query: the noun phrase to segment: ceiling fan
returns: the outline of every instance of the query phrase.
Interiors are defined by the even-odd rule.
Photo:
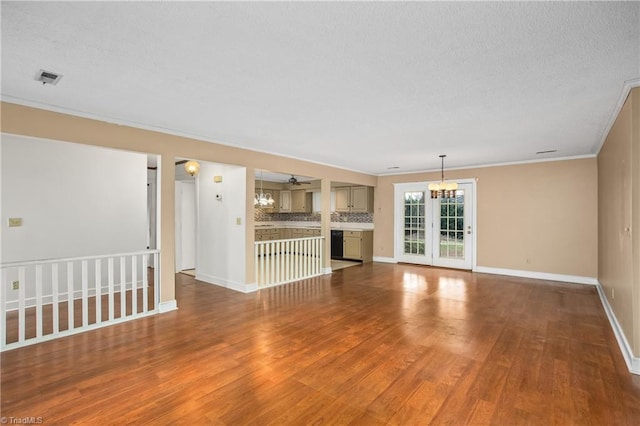
[[[299,182],[297,178],[293,175],[292,174],[290,179],[289,177],[288,183],[292,185],[299,185],[306,184],[310,184],[310,182]]]

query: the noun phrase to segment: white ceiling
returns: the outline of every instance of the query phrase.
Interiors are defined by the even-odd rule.
[[[447,154],[447,168],[596,154],[627,83],[640,77],[640,3],[636,2],[348,2],[252,2],[2,2],[2,100],[205,139],[376,174],[436,169],[440,166],[439,154]],[[40,68],[64,75],[57,86],[39,84],[33,79]],[[535,152],[554,149],[558,152],[541,156]]]

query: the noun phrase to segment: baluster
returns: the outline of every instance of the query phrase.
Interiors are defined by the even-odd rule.
[[[74,270],[72,260],[67,263],[67,307],[68,325],[67,330],[71,330],[75,328],[75,324],[74,301],[75,297],[74,282]]]
[[[83,259],[81,268],[82,290],[82,327],[86,327],[88,324],[88,266],[88,262]]]
[[[114,283],[115,279],[114,274],[115,274],[114,267],[114,260],[111,256],[107,259],[108,275],[108,314],[109,322],[115,318],[115,292]]]
[[[279,242],[274,242],[273,245],[274,251],[273,256],[275,259],[276,266],[275,277],[275,282],[278,283],[282,282],[282,278],[280,276],[280,242],[278,241]]]
[[[142,287],[143,309],[144,313],[148,312],[148,259],[146,255],[142,255],[142,281],[143,289]]]
[[[8,273],[7,269],[1,269],[0,294],[0,349],[4,349],[6,345],[7,322],[6,319],[6,289],[8,286]]]
[[[138,311],[137,302],[137,256],[132,254],[131,261],[131,267],[132,275],[131,279],[132,293],[132,309],[131,314],[136,315]]]
[[[300,241],[301,240],[297,239],[294,242],[294,250],[295,256],[293,260],[294,260],[294,264],[293,279],[298,279],[299,277],[300,250],[299,251],[300,245]]]
[[[51,267],[52,285],[52,307],[53,327],[52,332],[56,335],[59,331],[59,272],[58,263],[52,263]]]
[[[26,321],[25,314],[25,306],[26,278],[25,267],[18,267],[19,292],[18,297],[19,297],[18,304],[19,313],[18,334],[18,342],[24,342],[25,338],[26,329],[25,325]]]
[[[259,249],[259,245],[258,245],[254,243],[254,278],[258,287],[260,286],[259,273],[259,257],[258,253]]]
[[[95,277],[95,281],[94,285],[95,291],[95,324],[100,324],[102,321],[102,305],[101,272],[101,259],[95,259],[94,263],[95,269],[94,273]]]
[[[124,318],[126,315],[126,303],[127,299],[126,294],[126,260],[124,256],[120,256],[120,318]]]
[[[154,281],[154,310],[158,308],[160,299],[159,280],[159,256],[158,252],[153,254],[154,264],[154,275],[153,273]]]
[[[264,242],[260,242],[260,249],[261,275],[260,273],[261,284],[264,285],[266,284],[266,258],[265,247]]]
[[[38,263],[35,267],[35,287],[36,293],[35,297],[36,309],[36,337],[38,338],[42,337],[43,333],[42,302],[42,265]]]

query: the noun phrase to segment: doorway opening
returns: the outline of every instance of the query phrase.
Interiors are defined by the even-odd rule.
[[[467,179],[458,182],[459,189],[445,197],[431,198],[427,182],[399,184],[395,187],[396,210],[395,243],[396,260],[402,262],[471,270],[475,265],[476,240],[475,235],[476,213],[475,180]]]

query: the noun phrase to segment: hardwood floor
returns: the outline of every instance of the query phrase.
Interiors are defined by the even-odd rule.
[[[640,377],[628,373],[594,287],[413,266],[370,263],[337,271],[333,274],[246,295],[199,282],[185,274],[176,274],[179,310],[3,353],[1,371],[2,417],[41,416],[45,424],[275,424],[279,425],[328,424],[563,424],[640,424]]]

